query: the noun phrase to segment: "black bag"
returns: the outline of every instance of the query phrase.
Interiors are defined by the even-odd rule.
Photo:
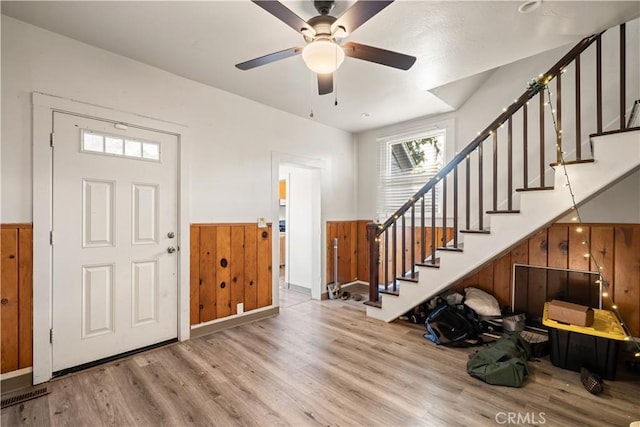
[[[425,326],[427,330],[424,337],[438,345],[465,346],[480,345],[482,341],[478,327],[472,319],[466,316],[466,311],[456,309],[456,308],[445,303],[443,303],[430,312],[425,322]]]
[[[531,350],[529,345],[518,333],[504,336],[486,348],[478,351],[472,355],[467,363],[467,371],[471,376],[479,379],[489,384],[516,387],[521,387],[530,371],[527,361],[531,358]]]

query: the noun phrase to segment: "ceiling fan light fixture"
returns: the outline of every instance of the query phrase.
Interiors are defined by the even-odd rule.
[[[332,73],[337,70],[345,59],[345,55],[341,46],[330,40],[326,39],[320,39],[307,44],[302,51],[302,58],[309,69],[319,74],[323,74]]]

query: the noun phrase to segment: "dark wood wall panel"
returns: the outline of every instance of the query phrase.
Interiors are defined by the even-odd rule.
[[[610,280],[609,278],[614,271],[614,235],[615,227],[607,226],[590,226],[591,234],[591,250],[594,258],[590,265],[590,271],[596,271],[600,270],[605,276],[606,280]],[[603,308],[610,309],[610,302],[606,298],[603,302]]]
[[[32,224],[3,224],[0,229],[0,319],[1,323],[0,330],[1,335],[0,344],[0,371],[4,373],[32,366],[32,295],[33,291],[32,280],[33,259],[32,254]]]
[[[217,231],[217,227],[211,226],[200,227],[200,267],[199,276],[200,292],[200,314],[198,323],[210,321],[215,319],[217,314],[216,303],[216,279],[215,275],[216,267]]]
[[[10,372],[18,369],[19,364],[18,325],[19,304],[18,301],[18,229],[3,229],[1,231],[1,237],[0,253],[2,253],[1,268],[1,297],[2,301],[1,308],[1,343],[2,347],[1,356],[2,372]]]
[[[231,312],[230,274],[229,262],[231,249],[231,227],[227,226],[218,226],[216,236],[216,246],[217,256],[215,260],[215,273],[216,277],[215,281],[216,301],[216,318],[221,318],[229,316]]]
[[[200,227],[191,227],[190,230],[190,323],[191,325],[199,323],[200,315]]]
[[[272,304],[272,264],[271,225],[267,228],[259,228],[257,231],[257,302],[258,308],[267,306]]]
[[[257,228],[251,225],[246,225],[244,229],[244,308],[246,312],[258,308],[257,299]]]
[[[366,241],[366,222],[354,220],[356,221],[328,221],[326,225],[326,283],[334,283],[334,239],[338,238],[338,281],[341,283],[347,283],[355,281],[361,276],[358,272],[358,268],[369,261],[364,259],[363,252],[358,245],[362,238],[361,233],[365,232],[364,239]],[[365,222],[365,228],[362,227],[362,222]]]
[[[588,252],[588,249],[587,243],[591,242],[590,232],[592,227],[586,226],[570,225],[568,231],[568,245],[571,249],[568,254],[568,268],[577,270],[590,271],[590,258],[584,255]],[[578,248],[583,248],[582,253]]]
[[[465,287],[474,286],[492,293],[502,305],[511,305],[512,271],[513,264],[522,264],[589,271],[597,271],[599,267],[605,279],[610,285],[610,291],[623,317],[634,336],[640,336],[640,224],[585,224],[581,226],[575,224],[557,223],[537,233],[497,259],[486,264],[464,278],[452,288],[462,294]],[[529,286],[527,298],[531,301],[544,300],[543,288],[534,284],[547,282],[546,277],[529,277]],[[589,252],[588,246],[582,242],[589,242],[593,259],[584,255]],[[608,298],[603,298],[604,308],[610,308]],[[549,283],[549,288],[565,285]],[[545,273],[532,271],[531,275]]]
[[[356,247],[357,253],[357,279],[368,282],[369,280],[369,254],[370,252],[367,231],[367,225],[373,221],[369,220],[358,220],[357,225],[357,243]]]
[[[624,226],[620,225],[615,227],[614,236],[614,247],[615,259],[613,280],[609,291],[625,320],[632,330],[634,336],[638,336],[640,320],[640,226]]]
[[[231,230],[230,267],[230,302],[231,314],[237,314],[238,303],[244,304],[244,268],[245,264],[244,257],[245,252],[244,235],[245,226],[240,225],[231,226]]]
[[[238,313],[238,304],[242,303],[244,312],[272,305],[272,225],[259,229],[256,224],[192,224],[191,229],[191,269],[190,275],[192,296],[191,308],[199,307],[197,315],[191,315],[191,325],[231,316]]]

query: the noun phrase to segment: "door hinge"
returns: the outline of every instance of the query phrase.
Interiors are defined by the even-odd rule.
[[[50,134],[50,147],[54,147],[54,134],[52,131]]]
[[[50,232],[50,245],[53,245],[54,243],[54,234],[53,230],[51,231]]]
[[[53,341],[53,330],[51,327],[50,332],[50,342],[52,345]]]

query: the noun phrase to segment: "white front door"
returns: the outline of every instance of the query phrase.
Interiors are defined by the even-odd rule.
[[[56,112],[54,116],[53,181],[53,300],[52,367],[55,372],[171,339],[177,337],[177,168],[177,136],[74,115]]]

